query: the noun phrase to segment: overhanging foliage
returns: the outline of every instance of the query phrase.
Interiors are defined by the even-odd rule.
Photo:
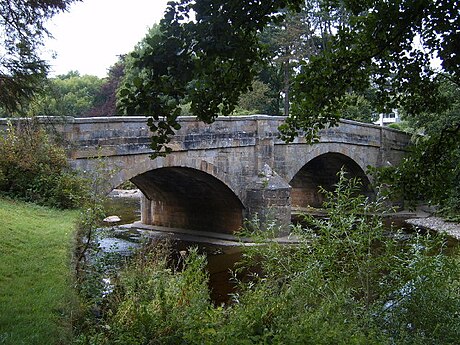
[[[341,115],[342,103],[350,91],[363,93],[371,86],[377,89],[376,106],[381,110],[402,106],[412,113],[428,109],[435,111],[443,108],[443,102],[438,90],[439,84],[433,75],[441,73],[459,85],[458,29],[460,18],[459,3],[447,0],[343,1],[323,0],[318,5],[325,11],[339,14],[329,31],[335,34],[327,43],[322,53],[304,60],[302,67],[295,79],[292,102],[292,112],[281,129],[282,137],[290,142],[302,130],[309,139],[314,139],[319,129],[336,124]],[[150,127],[153,133],[152,145],[154,156],[167,154],[169,138],[179,126],[176,120],[180,113],[180,103],[191,102],[191,112],[205,122],[212,122],[217,116],[230,114],[234,109],[240,95],[250,88],[252,80],[257,74],[257,66],[264,61],[264,52],[257,36],[270,22],[282,20],[280,9],[287,7],[299,10],[304,1],[240,1],[183,0],[171,2],[160,25],[160,33],[150,37],[143,49],[134,55],[134,65],[139,71],[139,75],[120,90],[120,104],[126,113],[151,115]],[[436,72],[429,67],[434,56],[442,59],[442,72]]]
[[[48,63],[40,57],[39,48],[43,45],[43,38],[50,35],[45,26],[46,21],[57,13],[68,9],[70,4],[79,0],[41,0],[33,1],[11,0],[0,0],[0,48],[1,52],[0,67],[0,106],[9,111],[19,111],[22,104],[32,98],[35,93],[39,90],[49,68]]]

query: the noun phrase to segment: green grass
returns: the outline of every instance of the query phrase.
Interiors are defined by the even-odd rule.
[[[8,200],[0,199],[0,344],[70,344],[72,311],[76,300],[72,285],[72,274],[70,269],[72,241],[77,215],[77,211],[61,211],[38,206],[31,204]]]

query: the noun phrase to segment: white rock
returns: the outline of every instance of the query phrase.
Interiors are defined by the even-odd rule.
[[[113,216],[109,216],[103,219],[104,222],[111,223],[115,223],[121,221],[121,220],[118,216],[114,215]]]

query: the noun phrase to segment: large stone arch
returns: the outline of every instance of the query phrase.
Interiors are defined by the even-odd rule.
[[[119,162],[113,162],[111,166],[117,166],[115,173],[111,179],[111,183],[112,189],[124,182],[130,180],[136,176],[140,175],[149,171],[162,168],[178,167],[187,168],[198,170],[208,174],[225,184],[241,201],[244,197],[244,191],[242,191],[241,186],[235,186],[230,176],[213,164],[200,158],[190,156],[184,153],[173,153],[163,157],[159,157],[155,159],[151,159],[150,155],[136,155],[123,157],[123,161]]]
[[[343,152],[339,152],[328,149],[323,150],[319,149],[316,155],[311,155],[304,160],[305,162],[289,180],[292,188],[291,197],[291,203],[293,208],[300,208],[309,206],[314,207],[321,207],[325,197],[319,191],[320,186],[329,191],[333,190],[338,180],[338,172],[343,168],[348,172],[350,177],[357,177],[361,180],[362,186],[360,192],[371,197],[374,195],[369,178],[365,172],[362,161],[361,164]]]
[[[177,228],[226,233],[233,233],[242,226],[244,208],[238,197],[221,181],[207,173],[196,169],[181,167],[164,167],[145,172],[132,178],[131,181],[138,186],[148,201],[144,200],[144,209],[148,205],[143,211],[143,223],[147,224]]]
[[[153,160],[148,156],[142,157],[137,156],[134,162],[125,161],[119,166],[123,167],[112,177],[112,185],[116,185],[129,179],[143,192],[142,211],[142,220],[144,224],[212,232],[233,233],[241,227],[243,222],[244,207],[236,188],[232,188],[226,174],[212,164],[203,160],[182,155],[173,154]]]

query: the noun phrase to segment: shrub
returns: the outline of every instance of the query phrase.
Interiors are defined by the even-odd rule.
[[[110,308],[104,319],[100,320],[98,325],[86,334],[81,334],[77,343],[102,344],[162,344],[201,343],[212,318],[213,310],[210,300],[205,269],[206,261],[205,257],[198,254],[197,249],[190,249],[187,255],[182,255],[174,268],[167,264],[170,251],[169,246],[164,244],[149,247],[140,252],[131,262],[129,266],[120,273],[116,290],[110,297]]]
[[[0,192],[11,197],[47,206],[59,208],[74,208],[78,207],[87,194],[88,190],[85,180],[70,168],[64,149],[52,141],[44,129],[32,120],[17,127],[10,125],[4,136],[0,136]]]
[[[205,259],[194,250],[184,259],[182,269],[169,264],[164,250],[155,249],[144,251],[121,272],[116,288],[97,324],[79,336],[80,343],[91,344],[342,344],[456,344],[460,336],[460,265],[456,256],[443,255],[444,237],[418,233],[408,237],[398,232],[385,230],[381,216],[383,200],[372,202],[356,193],[359,189],[359,181],[349,180],[342,171],[335,192],[326,192],[328,217],[324,219],[305,218],[308,226],[296,226],[294,230],[297,242],[287,245],[273,240],[272,233],[253,227],[251,233],[243,232],[243,236],[252,236],[259,244],[245,247],[243,258],[237,271],[254,272],[239,281],[238,289],[227,306],[216,306],[210,301],[205,270]]]

